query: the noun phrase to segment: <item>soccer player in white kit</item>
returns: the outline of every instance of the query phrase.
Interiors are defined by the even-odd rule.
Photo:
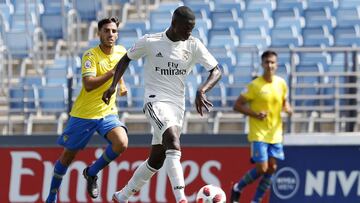
[[[152,140],[152,146],[149,158],[140,165],[135,171],[132,177],[124,188],[114,194],[113,199],[114,202],[126,203],[131,195],[139,191],[144,184],[148,182],[153,175],[164,165],[166,171],[170,181],[175,198],[177,203],[188,203],[184,191],[185,186],[183,170],[180,161],[181,155],[180,140],[179,140],[183,123],[185,107],[185,83],[186,77],[191,71],[195,64],[199,63],[209,71],[209,77],[197,90],[195,102],[198,113],[203,116],[203,107],[208,111],[212,104],[206,97],[205,93],[211,89],[221,78],[221,72],[217,61],[209,52],[205,46],[196,38],[190,35],[195,25],[195,16],[191,9],[185,6],[180,6],[173,13],[171,25],[166,31],[154,34],[147,34],[137,41],[128,51],[117,64],[113,82],[109,88],[103,95],[103,102],[108,103],[114,92],[117,83],[124,73],[130,61],[145,57],[144,72],[145,91],[144,100],[144,111],[146,116],[154,129]]]

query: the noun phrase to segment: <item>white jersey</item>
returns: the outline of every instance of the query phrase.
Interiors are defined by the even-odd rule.
[[[196,38],[190,35],[189,40],[173,42],[167,37],[165,32],[145,35],[135,43],[133,47],[128,50],[127,54],[129,58],[133,60],[145,57],[144,70],[144,77],[145,89],[144,102],[163,101],[169,101],[185,110],[185,83],[186,77],[192,70],[195,64],[199,63],[208,70],[213,69],[218,63],[214,57],[209,52],[205,46]]]

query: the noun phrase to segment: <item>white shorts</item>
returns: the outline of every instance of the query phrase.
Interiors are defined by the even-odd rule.
[[[157,101],[155,102],[149,102],[145,104],[144,111],[146,116],[150,122],[151,125],[153,129],[152,145],[161,144],[162,144],[162,136],[166,129],[167,129],[172,126],[177,126],[180,133],[183,125],[184,114],[184,110],[170,102]]]

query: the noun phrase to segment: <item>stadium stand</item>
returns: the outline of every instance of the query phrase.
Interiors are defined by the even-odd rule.
[[[288,82],[290,89],[289,98],[295,109],[295,115],[289,119],[284,117],[290,133],[325,132],[350,132],[358,130],[360,123],[359,109],[360,53],[360,1],[354,0],[267,0],[261,1],[239,0],[185,0],[181,1],[169,0],[96,0],[92,1],[80,0],[0,0],[0,7],[0,81],[0,135],[23,134],[60,134],[66,121],[68,109],[81,87],[81,77],[80,58],[84,50],[98,43],[96,38],[97,20],[105,16],[116,15],[121,19],[118,43],[128,48],[142,35],[165,30],[169,25],[169,20],[174,9],[180,5],[186,5],[193,9],[197,18],[193,35],[199,38],[222,65],[224,76],[221,82],[207,96],[215,103],[212,112],[200,118],[194,110],[194,94],[199,83],[206,79],[204,69],[197,65],[189,75],[186,86],[186,119],[183,132],[192,133],[247,133],[247,118],[232,112],[232,106],[240,93],[253,78],[261,75],[260,56],[265,49],[272,49],[278,52],[279,74]],[[128,124],[129,133],[149,133],[151,129],[142,113],[143,78],[142,60],[131,63],[124,77],[130,93],[125,97],[118,98],[121,119]],[[47,102],[57,100],[51,104]]]

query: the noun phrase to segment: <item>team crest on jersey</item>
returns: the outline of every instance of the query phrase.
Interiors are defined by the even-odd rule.
[[[183,50],[183,57],[182,55],[183,59],[183,60],[187,61],[188,60],[190,56],[190,52],[189,52],[185,50]]]
[[[68,135],[64,135],[63,137],[63,141],[66,142],[68,140],[69,136]]]
[[[86,60],[84,64],[84,67],[87,68],[91,68],[91,61],[90,60]]]

